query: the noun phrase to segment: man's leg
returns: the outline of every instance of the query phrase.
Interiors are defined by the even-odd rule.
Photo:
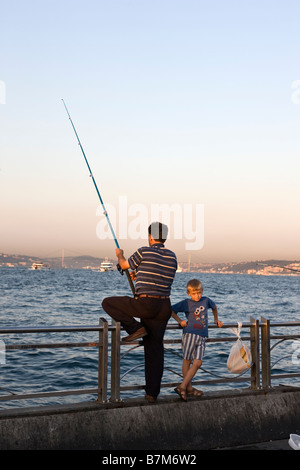
[[[135,332],[142,326],[141,323],[135,320],[134,316],[137,316],[138,312],[137,312],[135,307],[137,300],[128,296],[110,297],[103,299],[102,306],[106,313],[110,316],[116,321],[121,323],[122,326],[129,335]]]
[[[163,338],[167,324],[172,312],[169,300],[153,302],[153,311],[155,305],[158,312],[154,319],[143,319],[143,323],[149,334],[143,338],[145,358],[145,377],[146,385],[145,390],[147,395],[155,398],[159,395],[164,366],[164,355]]]
[[[160,391],[160,385],[163,372],[164,360],[163,338],[166,326],[172,312],[171,305],[169,300],[146,299],[136,299],[126,296],[124,297],[112,297],[104,299],[102,303],[103,308],[111,317],[120,322],[124,328],[130,335],[138,330],[142,325],[146,328],[148,335],[144,337],[145,363],[146,393],[156,398]],[[142,324],[134,319],[133,317],[142,318]]]
[[[145,380],[146,384],[145,389],[147,395],[155,398],[159,395],[164,366],[164,356],[163,339],[166,327],[166,323],[154,320],[146,320],[142,321],[147,329],[148,335],[143,338],[145,363]]]

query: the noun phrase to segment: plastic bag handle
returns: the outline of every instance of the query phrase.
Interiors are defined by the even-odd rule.
[[[230,331],[236,335],[237,335],[238,339],[240,339],[240,331],[242,327],[242,322],[237,322],[238,326],[238,328],[230,328]]]

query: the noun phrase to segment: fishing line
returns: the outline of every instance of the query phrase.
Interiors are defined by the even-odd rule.
[[[119,249],[120,247],[114,231],[110,220],[103,201],[98,188],[89,164],[83,148],[76,130],[64,100],[62,99],[65,108],[72,126],[77,139],[81,150],[88,168],[89,172],[95,187],[97,193],[101,204],[103,209],[103,213],[105,216],[112,234],[115,243],[117,248]],[[135,291],[134,286],[127,268],[125,271],[133,294],[135,294]],[[118,264],[118,269],[123,275],[123,270],[121,270]]]

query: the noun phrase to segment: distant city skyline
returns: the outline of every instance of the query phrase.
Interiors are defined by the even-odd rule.
[[[94,256],[114,258],[115,249],[113,239],[99,239],[99,223],[103,212],[61,99],[66,102],[105,204],[119,209],[119,197],[126,197],[128,211],[121,216],[133,225],[138,205],[149,208],[155,204],[190,206],[193,211],[193,231],[197,228],[196,207],[203,207],[203,221],[192,240],[184,229],[182,239],[174,237],[175,220],[171,220],[169,246],[182,261],[189,255],[198,262],[224,262],[265,259],[300,259],[299,175],[300,117],[299,19],[300,4],[294,0],[241,2],[216,0],[208,3],[201,0],[105,1],[22,2],[18,0],[1,7],[0,139],[0,252],[44,257],[63,249]],[[147,243],[147,237],[123,237],[118,240],[127,257],[139,246]],[[186,249],[190,242],[194,242],[194,250]],[[115,230],[119,231],[118,212]]]
[[[188,260],[178,262],[177,273],[186,272],[212,273],[227,274],[284,275],[296,276],[300,275],[300,260],[262,260],[237,262],[211,263],[195,262],[189,254]],[[78,255],[73,256],[68,253],[66,257],[63,249],[61,256],[52,256],[44,258],[22,255],[12,255],[0,253],[0,268],[28,268],[36,270],[43,269],[85,269],[97,271],[103,271],[104,269],[112,271],[117,271],[117,260],[113,258],[94,257],[87,255]]]

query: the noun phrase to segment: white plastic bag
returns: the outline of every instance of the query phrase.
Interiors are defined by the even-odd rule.
[[[300,435],[294,434],[290,434],[290,438],[288,442],[291,448],[295,450],[300,450]]]
[[[238,329],[235,328],[230,330],[231,331],[238,336],[238,340],[236,342],[232,347],[227,362],[227,367],[228,371],[232,373],[239,374],[251,367],[252,362],[252,358],[251,353],[248,347],[244,344],[240,338],[240,330],[242,326],[242,322],[238,322]]]

